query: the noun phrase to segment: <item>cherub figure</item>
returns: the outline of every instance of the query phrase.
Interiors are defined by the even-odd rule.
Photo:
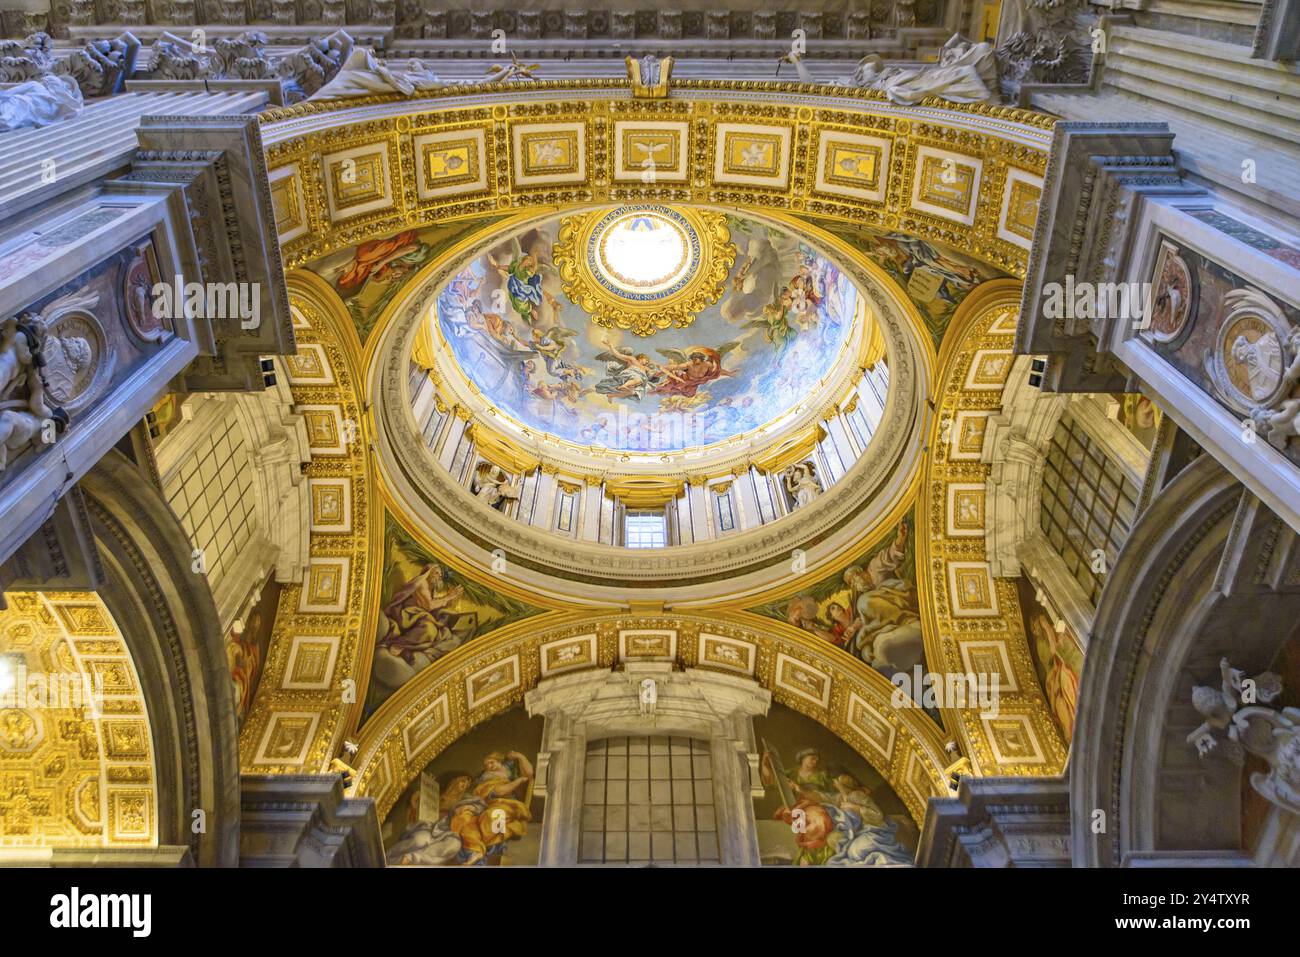
[[[0,411],[0,472],[4,471],[10,456],[20,453],[40,436],[46,422],[53,422],[56,435],[64,430],[69,423],[69,416],[62,408],[49,406],[46,401],[44,384],[37,367],[32,367],[27,375],[29,395],[25,402],[9,402],[5,405],[18,405],[17,409],[9,406]]]
[[[32,344],[34,340],[34,334],[30,327],[20,324],[16,318],[9,318],[0,324],[0,400],[6,399],[23,378],[22,371],[32,365]]]
[[[606,362],[605,377],[596,384],[595,389],[597,393],[617,398],[633,398],[639,401],[666,380],[668,373],[645,353],[637,353],[615,344],[607,337],[601,340],[607,350],[596,355],[597,360]]]
[[[1251,719],[1261,717],[1259,713],[1276,714],[1269,709],[1255,706],[1256,701],[1268,704],[1280,694],[1282,689],[1280,678],[1272,672],[1264,672],[1249,680],[1241,669],[1232,668],[1227,658],[1223,657],[1220,662],[1221,683],[1218,689],[1208,686],[1195,686],[1192,690],[1192,705],[1206,720],[1186,737],[1187,742],[1196,746],[1202,756],[1223,743],[1225,755],[1238,764],[1243,758],[1243,734],[1251,734]]]
[[[1281,400],[1275,408],[1260,406],[1251,410],[1250,416],[1254,431],[1265,435],[1269,444],[1280,450],[1284,449],[1290,438],[1300,436],[1300,396],[1293,395]],[[1284,392],[1291,391],[1300,379],[1300,327],[1292,327],[1287,339],[1287,344],[1292,360],[1283,372],[1281,381]]]

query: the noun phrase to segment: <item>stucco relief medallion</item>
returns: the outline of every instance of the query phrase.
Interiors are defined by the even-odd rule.
[[[43,349],[46,364],[44,371],[47,389],[51,397],[62,406],[71,409],[83,404],[91,397],[87,394],[95,378],[103,351],[103,337],[94,318],[86,313],[72,312],[61,317],[49,327]]]
[[[172,330],[168,318],[156,316],[154,312],[152,290],[159,280],[159,273],[153,248],[151,243],[145,243],[137,247],[135,256],[126,265],[123,282],[123,302],[127,323],[132,332],[142,340],[151,343],[160,341]]]
[[[1283,376],[1292,358],[1291,331],[1285,317],[1269,297],[1253,289],[1237,289],[1224,296],[1224,307],[1228,310],[1219,329],[1214,352],[1206,359],[1207,371],[1217,393],[1233,409],[1244,414],[1258,407],[1274,405],[1288,386]]]
[[[99,304],[99,295],[87,286],[47,303],[39,315],[27,314],[25,318],[39,328],[41,334],[42,376],[47,395],[52,405],[58,405],[70,413],[84,407],[96,398],[109,374],[112,358],[101,323],[92,312]]]
[[[8,708],[0,711],[0,751],[11,753],[29,753],[44,737],[39,717],[27,709],[15,708]]]
[[[1195,313],[1198,290],[1195,276],[1179,253],[1176,245],[1163,240],[1154,273],[1154,288],[1151,301],[1151,333],[1156,342],[1175,347],[1185,340],[1192,327],[1191,318]]]

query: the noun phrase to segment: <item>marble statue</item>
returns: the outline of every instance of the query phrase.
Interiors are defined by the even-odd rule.
[[[435,89],[446,85],[418,59],[413,59],[400,66],[389,64],[376,58],[370,49],[358,48],[352,50],[334,77],[312,95],[311,99],[326,100],[386,93],[400,93],[409,97],[418,91]]]
[[[488,68],[485,82],[494,83],[504,82],[515,80],[531,81],[537,79],[535,73],[539,68],[540,64],[526,64],[519,60],[518,56],[512,52],[510,62],[496,65]]]
[[[1186,737],[1187,742],[1195,746],[1202,758],[1213,752],[1220,753],[1235,765],[1242,765],[1246,752],[1264,758],[1271,768],[1268,773],[1256,772],[1251,775],[1251,786],[1273,804],[1295,813],[1300,813],[1300,708],[1286,707],[1279,710],[1267,706],[1282,693],[1281,679],[1275,674],[1267,671],[1249,679],[1242,670],[1233,668],[1226,657],[1220,660],[1220,687],[1195,686],[1192,691],[1192,706],[1206,720]]]
[[[55,56],[52,39],[41,31],[22,40],[0,40],[0,83],[20,83],[51,75],[71,77],[83,97],[104,96],[120,91],[125,79],[133,69],[139,41],[128,32],[114,39],[87,41],[82,48],[62,57]]]
[[[38,317],[23,317],[6,319],[0,326],[0,473],[4,472],[9,461],[38,442],[52,442],[69,425],[70,419],[64,408],[50,405],[45,375],[48,363],[45,352],[46,328]]]
[[[1256,407],[1250,411],[1250,421],[1254,431],[1264,435],[1270,444],[1282,451],[1289,442],[1300,437],[1300,395],[1295,394],[1295,387],[1300,381],[1300,328],[1293,328],[1286,340],[1286,350],[1290,355],[1290,360],[1281,375],[1281,397],[1273,405]]]
[[[915,67],[885,67],[883,60],[878,54],[870,54],[862,59],[851,77],[841,81],[840,85],[881,90],[893,102],[905,105],[914,105],[930,95],[956,103],[995,102],[1000,99],[997,62],[993,46],[986,42],[974,43],[954,34],[943,47],[938,63]]]
[[[642,717],[654,717],[657,704],[657,684],[654,678],[647,677],[640,682],[638,698],[639,702],[639,712]]]
[[[505,511],[519,496],[520,492],[518,486],[514,484],[503,470],[486,462],[482,462],[475,471],[473,490],[478,499],[498,511]]]
[[[1087,5],[1074,0],[1015,0],[1006,5],[999,35],[1007,38],[997,50],[1004,91],[1015,97],[1023,82],[1080,84],[1087,81],[1092,57],[1092,40],[1088,38],[1098,19],[1087,11]]]
[[[12,393],[25,378],[26,370],[32,365],[32,346],[36,340],[34,331],[28,325],[21,325],[16,318],[9,318],[0,324],[0,401],[10,398]]]
[[[268,36],[258,31],[246,31],[236,36],[215,39],[209,49],[201,48],[169,32],[164,32],[153,46],[152,78],[182,80],[205,79],[277,79],[286,81],[286,101],[292,103],[311,97],[332,81],[355,51],[352,39],[345,31],[339,30],[323,38],[313,40],[298,50],[276,56],[267,51]]]
[[[354,49],[354,41],[344,30],[338,30],[321,39],[313,40],[300,49],[282,57],[277,66],[277,74],[291,81],[291,94],[294,99],[310,98],[335,77]]]
[[[781,473],[784,487],[794,501],[794,508],[801,508],[812,503],[823,492],[815,476],[815,466],[810,460],[789,466]]]
[[[670,86],[674,58],[670,56],[661,59],[649,54],[635,61],[630,55],[624,59],[634,96],[640,98],[662,98],[667,96]]]
[[[82,109],[84,102],[80,89],[73,77],[60,75],[47,75],[20,83],[9,89],[0,92],[0,133],[25,128],[43,127],[76,115]]]
[[[25,381],[27,394],[23,397],[0,401],[0,473],[4,472],[10,459],[39,442],[50,442],[67,427],[70,418],[62,408],[50,406],[46,400],[45,389],[38,365],[34,364],[26,372]],[[40,352],[33,350],[33,358],[38,360]]]
[[[72,53],[56,66],[55,72],[65,72],[75,80],[85,96],[105,96],[122,91],[126,78],[131,74],[140,45],[139,41],[128,32],[114,39],[88,40],[80,50]]]

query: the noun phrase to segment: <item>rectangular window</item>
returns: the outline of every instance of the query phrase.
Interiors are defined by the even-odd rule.
[[[560,496],[557,521],[557,527],[558,531],[573,532],[576,494],[561,491]]]
[[[652,548],[665,547],[667,543],[667,530],[664,512],[626,512],[624,522],[624,545],[629,548]]]
[[[718,526],[720,532],[727,532],[736,529],[731,488],[724,493],[715,495]]]
[[[655,737],[609,738],[588,743],[583,790],[582,830],[579,859],[581,863],[622,865],[633,863],[717,864],[720,858],[709,743],[682,737]]]
[[[1138,489],[1098,443],[1067,413],[1060,421],[1046,456],[1041,502],[1040,527],[1095,606],[1099,599],[1107,568],[1111,566],[1135,518]],[[1099,549],[1105,555],[1104,563],[1093,557]]]
[[[214,588],[236,564],[239,552],[247,546],[257,530],[253,476],[243,430],[233,410],[198,442],[192,454],[165,483],[169,502],[195,547],[202,550],[209,582]]]

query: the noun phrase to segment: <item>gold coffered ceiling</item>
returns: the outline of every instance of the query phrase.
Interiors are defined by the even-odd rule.
[[[873,93],[794,84],[683,82],[665,99],[634,99],[626,85],[604,80],[451,88],[412,98],[383,96],[301,105],[263,115],[271,187],[286,266],[302,266],[366,240],[433,223],[464,224],[467,244],[484,218],[638,204],[739,209],[794,220],[811,217],[945,243],[1017,277],[1024,274],[1053,121],[1015,109],[930,102],[914,107],[892,105]],[[366,687],[376,619],[376,503],[410,507],[375,470],[386,377],[403,380],[409,351],[382,330],[419,302],[394,303],[362,344],[332,290],[305,277],[298,289],[300,354],[286,363],[313,438],[312,477],[332,477],[350,498],[354,525],[334,533],[312,532],[312,577],[285,590],[264,680],[242,738],[244,769],[261,772],[319,770],[328,765],[346,735],[361,733],[359,790],[389,802],[418,762],[518,697],[550,668],[547,648],[561,642],[585,650],[591,667],[608,667],[618,657],[620,629],[642,626],[674,635],[674,656],[700,667],[744,666],[788,703],[822,719],[878,765],[917,814],[944,787],[940,735],[923,713],[897,713],[882,698],[884,679],[807,634],[706,606],[648,616],[611,608],[520,622],[462,648],[430,667],[362,727],[358,690]],[[977,502],[982,473],[970,466],[951,470],[944,457],[928,468],[917,507],[935,541],[920,570],[934,591],[922,604],[932,664],[963,674],[987,666],[990,653],[1023,691],[1023,703],[996,728],[965,714],[944,714],[948,733],[958,733],[981,773],[1053,771],[1064,759],[1039,695],[1028,688],[1023,630],[1011,616],[965,615],[979,598],[974,568],[983,557],[958,527],[945,537],[928,510]],[[918,321],[882,326],[889,350],[914,349],[896,370],[923,399],[935,374],[933,350],[907,345]],[[958,417],[997,373],[989,356],[965,358],[955,361],[971,374],[943,392],[942,406],[964,436]],[[857,552],[899,516],[919,478],[910,467],[882,513],[852,517]],[[480,540],[437,556],[465,575],[481,574],[477,551],[492,548],[493,529],[479,529]],[[525,577],[509,586],[544,608],[572,602]],[[968,347],[999,351],[1009,337],[982,316]],[[808,578],[850,555],[842,547],[836,558],[808,564]],[[318,646],[328,646],[323,670],[303,667]],[[927,418],[907,428],[926,427],[936,448],[938,423]],[[999,600],[1005,584],[989,578],[985,592]],[[789,592],[798,577],[763,587]]]
[[[139,678],[119,626],[95,593],[11,593],[4,595],[10,607],[0,614],[0,849],[20,848],[157,846],[158,833],[152,732]]]
[[[940,103],[900,108],[870,92],[798,85],[693,81],[678,84],[669,100],[632,99],[621,83],[591,80],[535,83],[517,87],[451,88],[411,99],[379,96],[271,110],[263,116],[273,194],[286,265],[297,266],[372,236],[423,223],[524,207],[651,202],[776,209],[838,219],[948,243],[1015,275],[1023,275],[1050,139],[1051,119],[1011,108]]]

